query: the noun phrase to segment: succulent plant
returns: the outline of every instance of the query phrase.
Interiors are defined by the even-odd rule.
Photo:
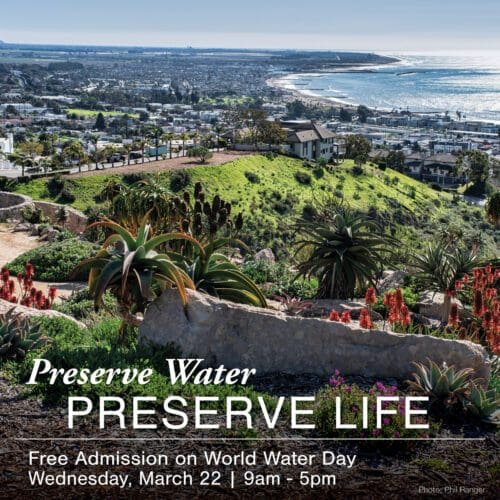
[[[0,359],[11,360],[22,360],[28,352],[41,346],[48,340],[42,333],[40,322],[31,322],[16,312],[14,307],[7,312],[0,315]]]
[[[485,422],[496,425],[500,425],[500,397],[497,396],[495,389],[486,390],[477,384],[473,383],[471,385],[470,392],[467,398],[466,407],[471,413]]]
[[[437,401],[447,406],[451,406],[464,396],[470,386],[473,370],[468,368],[457,371],[453,366],[448,367],[444,362],[440,368],[433,360],[428,360],[428,365],[418,363],[414,363],[417,372],[413,373],[414,381],[407,381],[409,388],[417,392],[426,394],[435,402]]]

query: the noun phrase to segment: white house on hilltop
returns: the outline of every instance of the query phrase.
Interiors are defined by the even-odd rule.
[[[296,156],[303,159],[313,160],[317,160],[323,157],[328,161],[342,153],[340,143],[336,140],[337,136],[329,130],[312,122],[282,122],[282,126],[287,132],[286,146],[289,154]]]

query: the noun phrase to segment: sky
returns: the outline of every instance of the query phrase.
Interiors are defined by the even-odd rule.
[[[84,0],[0,0],[0,5],[5,4],[0,20],[0,40],[13,43],[72,44],[175,47],[289,48],[322,50],[421,51],[500,50],[500,0],[299,0]]]

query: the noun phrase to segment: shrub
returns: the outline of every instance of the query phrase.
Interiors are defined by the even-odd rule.
[[[48,180],[46,184],[47,189],[49,193],[52,198],[56,198],[66,186],[66,182],[64,178],[60,175],[56,175]]]
[[[357,166],[352,167],[351,170],[352,175],[357,176],[363,175],[364,171],[362,166],[355,165]]]
[[[55,306],[55,309],[63,313],[73,317],[78,320],[85,320],[91,318],[96,314],[93,300],[87,287],[85,289],[72,293],[70,297],[61,304]],[[108,312],[112,312],[116,310],[116,303],[113,297],[108,293],[106,293],[103,298],[104,307]]]
[[[295,178],[298,183],[305,185],[310,185],[312,181],[311,176],[308,174],[304,172],[296,172],[295,174]]]
[[[191,177],[190,173],[186,170],[177,170],[171,174],[170,181],[170,188],[174,193],[186,188],[191,182]]]
[[[191,148],[190,148],[187,153],[188,157],[196,157],[199,159],[200,163],[204,163],[209,159],[213,158],[213,153],[207,148],[203,146],[195,146]]]
[[[83,260],[91,257],[95,252],[95,246],[91,243],[74,238],[58,242],[49,243],[28,251],[19,256],[9,264],[9,268],[14,275],[23,272],[28,262],[34,265],[37,271],[35,278],[41,281],[50,281],[59,282],[68,280],[70,275],[75,267]],[[75,277],[75,280],[85,280],[87,274],[83,273]]]
[[[324,168],[320,166],[314,168],[313,173],[316,179],[321,179],[324,175]]]
[[[260,177],[256,174],[252,172],[246,170],[244,174],[248,181],[254,184],[259,184],[260,182]]]
[[[295,274],[291,272],[287,265],[283,263],[271,263],[264,261],[248,261],[243,265],[242,272],[256,283],[261,285],[266,284],[264,292],[267,297],[280,296],[287,296],[307,299],[315,296],[317,285],[317,280],[295,279]]]
[[[47,218],[43,214],[41,208],[27,206],[20,211],[23,220],[31,224],[38,224],[46,222]]]
[[[432,189],[436,190],[437,191],[442,191],[442,189],[441,185],[435,182],[432,182],[430,185]]]
[[[12,179],[4,176],[0,176],[0,191],[8,192],[12,192],[16,190],[15,189],[18,183],[16,179]]]
[[[123,183],[127,185],[132,185],[140,181],[146,180],[149,176],[145,173],[137,172],[136,173],[132,173],[126,174],[123,176]]]
[[[60,193],[58,197],[58,201],[61,203],[73,203],[76,199],[75,195],[68,189],[64,188]]]
[[[313,204],[309,204],[311,203],[306,203],[303,208],[302,211],[302,217],[307,220],[311,220],[316,214],[317,216],[317,211]]]
[[[354,384],[348,385],[337,370],[330,380],[330,386],[319,391],[316,397],[316,406],[314,410],[314,415],[316,427],[321,434],[328,437],[392,438],[405,438],[428,437],[429,430],[406,429],[404,412],[405,408],[404,394],[400,393],[396,386],[387,386],[378,381],[369,391],[364,391]],[[377,397],[399,397],[399,401],[387,402],[383,408],[396,410],[396,414],[384,416],[381,429],[377,429],[375,412],[371,409],[375,407]],[[336,398],[340,398],[343,423],[356,425],[356,429],[337,429],[336,424]],[[363,397],[368,397],[368,429],[363,429],[363,414],[362,407]],[[419,417],[414,419],[414,423],[419,422]]]

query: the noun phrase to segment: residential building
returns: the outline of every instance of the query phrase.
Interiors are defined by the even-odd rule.
[[[324,158],[328,161],[337,156],[343,153],[342,143],[338,141],[336,134],[314,122],[281,122],[282,126],[287,132],[286,147],[288,153],[303,159],[316,160]]]

